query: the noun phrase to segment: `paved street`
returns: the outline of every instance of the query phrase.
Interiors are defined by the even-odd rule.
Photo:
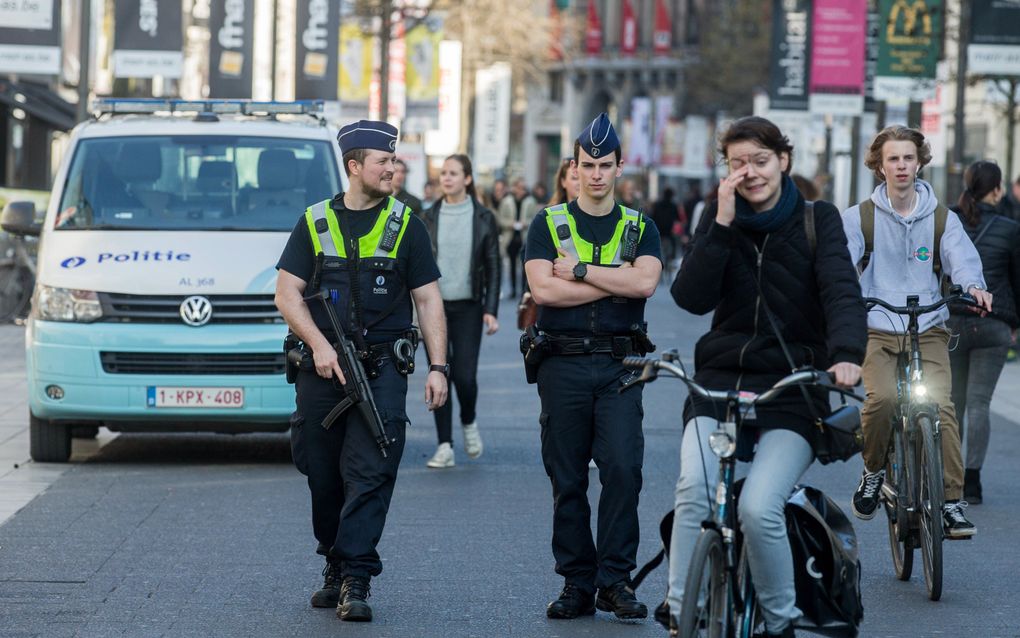
[[[381,636],[457,638],[471,636],[664,636],[655,622],[622,623],[603,613],[574,621],[547,621],[543,607],[559,590],[550,550],[551,493],[540,459],[535,388],[524,383],[511,304],[504,301],[501,333],[485,340],[481,354],[479,420],[486,447],[483,457],[472,462],[460,453],[454,470],[426,470],[424,463],[435,447],[435,429],[421,399],[423,375],[414,376],[408,410],[412,424],[387,527],[380,546],[386,569],[372,584],[376,622],[362,626],[339,622],[331,610],[310,609],[307,597],[321,582],[322,561],[314,552],[307,487],[290,461],[286,436],[150,435],[101,436],[99,443],[76,441],[73,462],[67,467],[26,463],[28,446],[20,328],[0,328],[0,377],[6,386],[0,401],[0,522],[0,565],[0,636]],[[862,550],[865,615],[862,637],[940,636],[1020,637],[1020,625],[1013,616],[1020,559],[1015,549],[1020,495],[1014,487],[1020,438],[1016,422],[1003,418],[1020,410],[1020,364],[1012,364],[998,387],[992,444],[984,474],[986,503],[968,510],[980,532],[974,541],[947,543],[945,590],[941,603],[928,602],[919,576],[904,584],[893,577],[883,517],[856,526]],[[678,468],[679,412],[685,390],[679,383],[663,380],[645,389],[645,480],[641,506],[642,535],[639,564],[658,551],[658,519],[670,508]],[[709,320],[676,311],[663,287],[649,307],[653,340],[662,347],[678,346],[688,361]],[[808,479],[842,504],[847,503],[860,471],[859,461],[811,469]],[[661,567],[638,592],[652,608],[664,594],[665,570]]]

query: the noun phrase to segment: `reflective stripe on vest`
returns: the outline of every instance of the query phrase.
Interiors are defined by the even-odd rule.
[[[375,223],[369,233],[359,238],[359,253],[363,258],[369,256],[395,258],[409,220],[405,205],[390,196],[387,205],[379,214]],[[312,205],[307,209],[305,215],[315,254],[323,254],[328,257],[347,258],[346,245],[335,214],[326,214],[331,209],[329,200],[325,200]],[[391,216],[395,223],[389,235],[385,232]],[[392,246],[389,250],[385,249],[390,242]],[[384,242],[384,238],[392,241]]]
[[[594,245],[580,237],[577,231],[575,219],[569,212],[566,204],[561,204],[546,209],[548,224],[554,244],[569,256],[582,263],[594,263]],[[639,230],[638,240],[643,234],[645,223],[639,212],[620,205],[621,217],[610,240],[599,248],[599,265],[610,266],[621,266],[624,262],[622,255],[624,230],[629,225],[636,225]]]

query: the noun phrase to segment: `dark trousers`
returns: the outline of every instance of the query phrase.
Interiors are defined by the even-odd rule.
[[[341,398],[331,380],[323,379],[313,371],[301,371],[297,380],[297,410],[292,420],[292,450],[297,468],[307,475],[312,499],[312,519],[314,535],[319,544],[318,552],[341,560],[341,568],[345,575],[368,577],[381,574],[382,566],[376,547],[382,533],[405,442],[407,379],[399,374],[391,362],[385,361],[380,365],[381,375],[370,383],[388,437],[393,441],[383,457],[368,426],[356,410],[350,408],[327,430],[321,426],[322,420]]]
[[[620,395],[621,380],[630,373],[608,354],[551,356],[540,365],[537,379],[542,408],[540,419],[543,463],[552,484],[554,507],[552,548],[557,572],[568,582],[590,593],[628,578],[635,567],[639,535],[638,502],[642,481],[643,448],[641,386],[635,386]],[[590,523],[591,510],[587,496],[590,459],[594,459],[598,467],[602,491],[598,506],[597,542],[593,541]]]
[[[961,438],[966,440],[965,469],[980,470],[987,452],[990,435],[990,403],[998,380],[1004,365],[1011,338],[1009,325],[997,318],[953,315],[949,323],[950,331],[959,338],[955,348],[950,351],[952,378],[952,397],[960,427]]]
[[[450,366],[450,374],[451,390],[455,388],[460,410],[461,424],[469,424],[475,421],[478,390],[477,371],[481,341],[483,308],[481,304],[474,301],[465,301],[444,301],[444,308],[447,322],[448,342],[447,360]],[[438,443],[452,443],[452,401],[448,400],[445,405],[434,411]]]
[[[523,289],[524,282],[523,265],[520,256],[523,246],[523,241],[519,231],[515,231],[507,245],[506,250],[509,261],[509,279],[511,290],[511,299],[516,298],[519,291]],[[518,274],[520,274],[521,278],[522,289],[518,288]]]

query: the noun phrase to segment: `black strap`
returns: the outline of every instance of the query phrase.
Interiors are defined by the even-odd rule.
[[[348,266],[351,273],[349,278],[351,289],[351,307],[348,314],[351,327],[351,337],[357,350],[362,353],[367,353],[369,349],[365,339],[365,329],[362,310],[363,306],[360,282],[360,248],[358,239],[351,230],[350,213],[345,209],[339,212],[335,211],[346,246]]]
[[[991,216],[987,224],[976,237],[973,241],[973,243],[976,247],[978,243],[983,237],[990,228],[997,220],[999,218],[997,214],[993,216]]]

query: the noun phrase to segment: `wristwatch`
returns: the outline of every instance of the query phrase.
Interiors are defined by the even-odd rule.
[[[587,264],[583,263],[577,263],[573,268],[573,276],[576,281],[583,281],[587,274]]]
[[[446,377],[448,378],[450,373],[450,364],[444,364],[440,365],[436,364],[429,365],[429,371],[433,373],[433,371],[442,373]]]

